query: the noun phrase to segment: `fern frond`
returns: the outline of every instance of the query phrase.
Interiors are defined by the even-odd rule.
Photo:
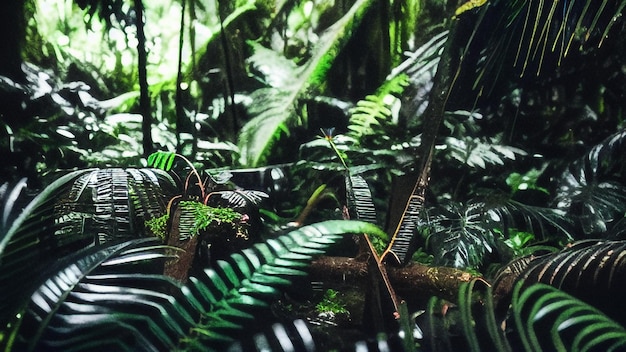
[[[621,279],[624,275],[624,263],[623,259],[626,254],[626,243],[622,241],[602,241],[589,240],[576,242],[564,250],[560,252],[539,257],[529,262],[518,278],[525,281],[527,285],[535,282],[539,282],[551,285],[595,307],[620,323],[625,323],[624,314],[626,306],[623,302],[611,299],[626,294],[626,286]]]
[[[348,127],[349,133],[347,134],[357,140],[366,135],[371,135],[379,133],[381,123],[388,124],[395,120],[397,123],[398,117],[400,100],[399,99],[405,88],[409,84],[408,77],[404,73],[387,80],[377,91],[374,95],[369,95],[357,103],[355,107],[350,110],[350,114]]]
[[[28,307],[20,317],[21,321],[13,325],[11,347],[17,348],[79,350],[102,348],[116,350],[164,350],[185,349],[220,350],[246,334],[246,327],[260,317],[271,319],[267,312],[268,305],[298,277],[306,275],[305,269],[316,254],[321,254],[345,233],[365,233],[379,235],[383,232],[374,225],[362,222],[334,220],[306,226],[234,254],[227,260],[218,261],[216,266],[189,280],[185,287],[170,278],[157,272],[164,267],[157,262],[170,258],[165,246],[158,245],[155,239],[132,241],[87,249],[59,262],[60,267],[49,268],[56,271],[35,293]],[[2,298],[8,286],[1,286]]]
[[[171,170],[177,155],[176,153],[172,152],[157,151],[149,155],[147,159],[147,166],[152,167],[166,171],[170,171]]]

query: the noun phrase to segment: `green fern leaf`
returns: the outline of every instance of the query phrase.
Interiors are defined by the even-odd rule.
[[[358,140],[363,136],[376,134],[381,127],[381,123],[390,124],[392,119],[397,120],[399,97],[403,92],[405,87],[409,85],[409,79],[407,75],[401,73],[394,77],[389,77],[374,95],[369,95],[364,99],[358,102],[355,107],[351,109],[348,127],[350,136]]]
[[[166,171],[170,171],[171,170],[176,157],[176,153],[170,152],[158,151],[149,155],[147,159],[147,163],[148,167],[152,167]]]

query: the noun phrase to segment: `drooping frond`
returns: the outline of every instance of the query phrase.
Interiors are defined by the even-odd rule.
[[[542,351],[552,350],[575,351],[612,351],[623,350],[626,346],[626,329],[594,307],[554,287],[543,284],[535,284],[525,288],[521,283],[516,286],[512,302],[512,313],[515,330],[524,349]]]
[[[265,79],[270,84],[275,84],[270,87],[257,90],[253,93],[253,102],[249,107],[248,111],[252,118],[242,129],[238,143],[241,151],[241,163],[250,166],[257,166],[268,158],[276,141],[289,132],[295,126],[306,124],[306,113],[302,112],[301,99],[309,96],[320,88],[333,62],[350,37],[349,33],[356,28],[373,2],[372,0],[357,0],[342,18],[326,30],[320,37],[313,51],[312,57],[301,66],[294,68],[292,63],[279,68],[275,66],[285,64],[285,60],[274,53],[268,57],[269,50],[264,50],[256,46],[258,55],[251,58],[253,66],[259,67],[261,72],[273,72],[275,67],[279,77]],[[289,72],[285,73],[285,67],[293,67]]]
[[[215,344],[221,341],[233,341],[238,331],[255,319],[248,311],[268,306],[269,300],[276,296],[280,289],[286,287],[294,277],[306,275],[303,269],[314,255],[322,254],[327,247],[339,238],[337,234],[348,233],[367,233],[379,236],[382,231],[370,223],[333,220],[303,227],[278,238],[242,251],[241,254],[231,256],[231,260],[219,263],[220,271],[206,270],[204,276],[190,279],[188,296],[196,299],[207,317],[206,323],[196,328],[197,339],[204,344]]]
[[[569,247],[558,253],[541,256],[529,262],[523,272],[518,276],[518,280],[523,280],[528,285],[539,282],[551,285],[595,307],[622,324],[626,323],[624,316],[626,309],[626,303],[613,298],[622,297],[626,292],[626,286],[624,282],[626,245],[623,241],[600,241],[588,240],[575,243]]]
[[[172,331],[182,324],[191,324],[193,318],[181,307],[173,301],[168,305],[167,289],[177,289],[176,283],[159,274],[158,260],[163,261],[170,257],[156,239],[143,239],[97,248],[92,247],[70,256],[53,267],[56,271],[33,294],[27,307],[20,307],[21,319],[15,326],[19,328],[19,332],[8,347],[15,350],[63,349],[108,349],[117,350],[133,341],[147,351],[149,344],[141,346],[142,342],[150,341],[159,349],[173,349],[177,342],[176,336],[161,335],[160,326],[168,326]],[[126,324],[127,331],[120,329],[113,335],[105,322],[122,321],[124,315],[135,324]],[[145,341],[134,340],[133,335],[140,329]],[[161,301],[161,309],[151,309]],[[124,312],[125,307],[135,309]],[[119,316],[112,315],[115,310]],[[131,318],[133,312],[138,314]]]
[[[601,46],[613,27],[621,20],[621,15],[626,4],[623,0],[614,1],[560,0],[545,1],[541,0],[498,0],[491,1],[480,9],[478,18],[466,46],[466,56],[476,56],[475,62],[471,60],[469,70],[476,70],[474,86],[477,92],[492,90],[499,78],[504,75],[503,71],[514,72],[519,76],[534,75],[550,72],[562,64],[563,60],[574,51]]]
[[[181,286],[170,278],[157,272],[163,268],[158,262],[169,257],[168,250],[153,240],[136,240],[118,244],[109,244],[83,251],[60,262],[56,275],[47,275],[49,279],[37,290],[24,313],[18,317],[22,323],[12,325],[12,347],[18,350],[27,347],[38,349],[86,350],[96,348],[118,350],[166,350],[185,349],[220,350],[246,335],[250,324],[263,319],[268,322],[272,321],[268,308],[274,299],[298,277],[306,275],[305,269],[314,256],[322,253],[345,233],[366,233],[378,235],[383,231],[370,223],[334,220],[306,226],[234,254],[229,259],[219,261],[215,267],[191,278],[186,286]]]
[[[158,170],[140,169],[89,169],[72,172],[57,179],[32,200],[8,230],[0,243],[0,286],[7,288],[0,297],[0,325],[13,313],[17,298],[22,296],[24,292],[37,285],[44,269],[64,255],[93,244],[131,239],[147,235],[144,226],[145,220],[164,214],[168,195],[176,186],[172,179],[165,173]],[[21,280],[28,276],[31,280]]]

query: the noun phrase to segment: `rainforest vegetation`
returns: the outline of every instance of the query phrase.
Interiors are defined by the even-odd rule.
[[[626,0],[70,0],[7,0],[0,2],[0,154],[0,347],[6,351],[142,350],[263,351],[626,351],[626,20]]]

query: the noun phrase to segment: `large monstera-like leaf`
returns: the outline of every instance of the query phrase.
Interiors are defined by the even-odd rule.
[[[567,210],[579,223],[584,236],[601,236],[607,232],[615,222],[622,218],[626,210],[626,186],[619,171],[623,162],[626,143],[626,131],[621,131],[610,136],[601,143],[593,147],[585,156],[571,164],[566,171],[562,174],[556,199],[557,207]]]
[[[62,260],[57,268],[34,293],[28,306],[11,327],[11,338],[0,342],[14,349],[45,349],[80,350],[96,348],[118,350],[162,350],[185,349],[222,350],[230,343],[246,335],[246,327],[260,319],[272,321],[267,309],[272,301],[298,277],[306,275],[305,268],[315,255],[321,254],[344,233],[366,233],[378,235],[383,231],[371,224],[362,222],[334,220],[306,226],[234,254],[229,259],[218,262],[217,266],[191,278],[185,287],[170,278],[157,272],[162,269],[162,259],[166,259],[172,254],[155,240],[136,240],[89,249]]]
[[[436,264],[458,267],[478,267],[484,264],[485,257],[495,251],[495,239],[497,234],[494,230],[494,221],[486,211],[485,204],[480,202],[465,205],[451,202],[446,205],[429,212],[422,217],[422,220],[417,229],[426,235],[429,248],[435,252]]]

